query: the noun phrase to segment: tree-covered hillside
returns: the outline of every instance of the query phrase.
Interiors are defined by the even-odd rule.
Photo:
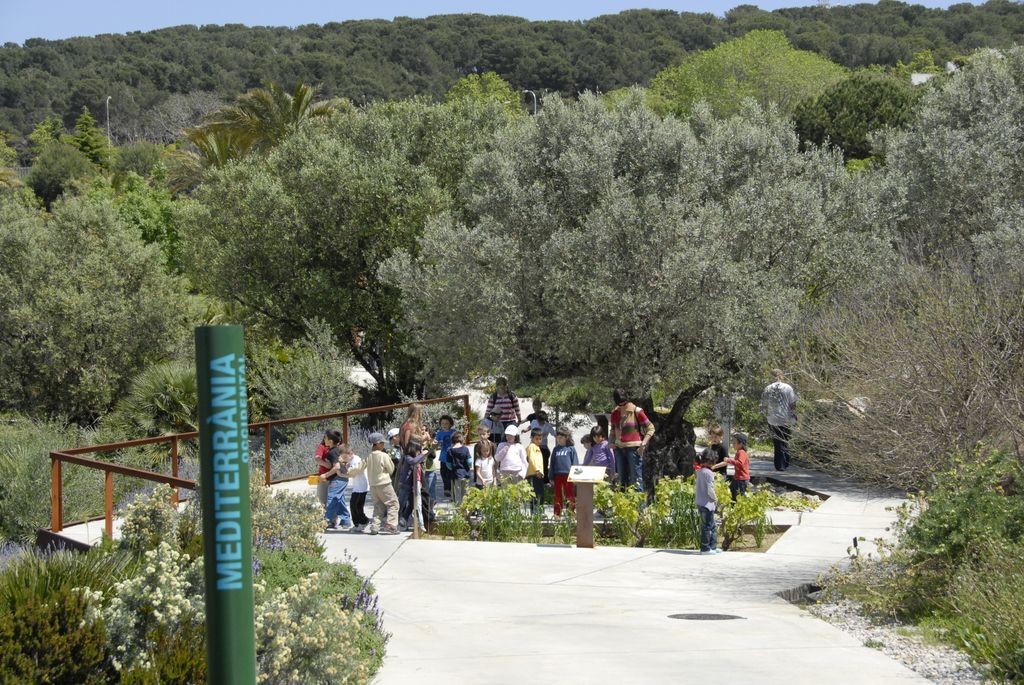
[[[104,101],[112,95],[111,124],[115,141],[168,138],[167,130],[266,80],[292,84],[300,80],[320,84],[320,96],[344,96],[356,102],[424,95],[438,99],[461,75],[475,70],[496,72],[516,87],[575,94],[584,90],[608,90],[636,83],[646,84],[660,69],[679,63],[688,53],[705,49],[758,28],[782,29],[798,49],[813,50],[847,67],[906,62],[916,52],[930,48],[939,62],[981,46],[1006,46],[1024,41],[1024,4],[995,0],[980,6],[961,4],[942,10],[884,0],[877,5],[865,4],[827,8],[812,7],[765,12],[749,4],[732,9],[725,17],[660,10],[635,10],[579,22],[533,22],[518,18],[472,14],[306,25],[294,29],[244,26],[182,26],[153,31],[51,41],[36,39],[0,47],[0,129],[24,135],[49,114],[58,114],[69,127],[85,107],[102,117]]]

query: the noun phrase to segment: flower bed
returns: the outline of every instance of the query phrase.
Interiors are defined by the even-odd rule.
[[[688,478],[664,479],[658,482],[652,503],[648,502],[645,494],[631,489],[619,490],[602,483],[595,486],[594,507],[600,512],[595,523],[598,543],[642,547],[694,549],[699,546],[699,519],[694,500],[694,477]],[[522,482],[512,486],[471,490],[450,517],[439,520],[433,531],[437,537],[453,539],[537,543],[544,541],[570,545],[575,539],[576,522],[571,511],[559,519],[546,519],[539,513],[529,513],[533,491],[528,483]],[[732,502],[727,482],[716,474],[715,485],[719,503],[720,540],[723,549],[743,547],[763,550],[766,540],[774,541],[776,531],[767,513],[772,509],[813,510],[821,501],[798,493],[780,493],[776,487],[768,485],[753,488],[749,495]]]

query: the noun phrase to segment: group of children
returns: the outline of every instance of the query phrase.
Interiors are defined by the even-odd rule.
[[[438,497],[436,473],[440,472],[445,495],[459,506],[469,487],[488,488],[526,480],[534,488],[533,510],[543,503],[546,483],[553,483],[555,517],[559,517],[566,508],[575,509],[575,488],[567,479],[573,466],[580,464],[571,431],[565,428],[553,429],[538,401],[524,424],[504,420],[501,409],[496,409],[480,424],[478,438],[471,451],[463,433],[455,429],[455,420],[447,414],[439,419],[439,430],[432,434],[421,426],[419,435],[409,437],[402,448],[400,429],[392,428],[387,435],[371,433],[371,455],[364,461],[342,442],[342,432],[336,429],[327,430],[315,457],[319,468],[318,494],[329,528],[346,531],[355,530],[376,534],[394,534],[410,525],[415,505],[415,483],[421,483],[422,522],[434,521],[433,506]],[[722,444],[724,432],[716,427],[709,430],[710,445],[699,455],[695,468],[697,476],[696,505],[702,518],[701,553],[718,554],[715,514],[718,504],[714,489],[713,470],[731,467],[735,470],[729,487],[733,498],[746,494],[751,479],[746,436],[738,432],[732,437],[733,458]],[[583,465],[605,467],[608,482],[616,481],[616,456],[603,426],[597,425],[581,441],[585,450]],[[366,518],[364,511],[367,494],[374,496],[374,520]],[[351,513],[344,494],[351,485]],[[553,435],[556,445],[552,451],[547,440]],[[525,433],[529,436],[525,445],[519,441]]]
[[[328,529],[348,531],[355,529],[372,534],[397,534],[398,500],[391,478],[395,470],[391,455],[384,451],[386,438],[380,433],[372,433],[369,437],[371,453],[365,460],[356,455],[348,445],[342,442],[341,430],[331,429],[326,432],[315,457],[319,468],[318,496],[324,508]],[[364,513],[367,493],[372,495],[374,503],[373,520],[368,519]],[[350,508],[344,497],[350,484],[352,488]]]
[[[734,471],[730,484],[731,497],[733,501],[739,496],[745,496],[750,483],[750,464],[747,452],[747,436],[742,433],[735,433],[732,438],[731,445],[735,456],[730,457],[723,444],[724,432],[720,427],[712,427],[708,432],[710,445],[699,455],[694,467],[696,475],[695,503],[701,518],[700,554],[717,554],[722,551],[717,545],[717,527],[715,521],[715,512],[718,506],[717,496],[715,492],[713,471],[732,466]]]

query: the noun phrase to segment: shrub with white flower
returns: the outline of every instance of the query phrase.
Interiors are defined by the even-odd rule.
[[[190,623],[201,623],[204,619],[203,586],[203,572],[201,560],[193,561],[166,542],[161,542],[156,548],[145,553],[139,574],[114,585],[108,594],[108,602],[102,603],[102,593],[89,591],[89,606],[87,620],[103,619],[114,656],[114,666],[119,670],[126,668],[148,668],[152,663],[156,634],[159,627],[173,633],[177,627]]]
[[[326,528],[322,507],[312,495],[299,493],[279,492],[273,493],[271,489],[253,481],[250,488],[252,519],[253,544],[255,549],[289,550],[319,555],[324,551],[318,536]]]
[[[319,573],[313,573],[285,591],[276,594],[257,606],[255,618],[258,682],[270,685],[288,685],[365,683],[371,675],[371,665],[377,661],[377,655],[364,653],[358,643],[346,638],[366,629],[363,623],[364,611],[354,607],[345,608],[349,601],[340,597],[325,596],[322,587],[325,581]]]
[[[169,501],[173,490],[168,486],[162,484],[154,488],[150,493],[139,495],[124,509],[122,516],[123,520],[120,530],[120,543],[123,548],[139,551],[151,550],[158,546],[161,541],[169,541],[174,539],[179,514]]]

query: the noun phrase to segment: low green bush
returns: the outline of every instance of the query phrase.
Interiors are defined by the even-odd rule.
[[[756,546],[760,547],[771,528],[771,521],[766,511],[772,506],[773,494],[769,490],[756,490],[744,497],[738,497],[734,502],[729,499],[719,500],[725,504],[722,508],[722,549],[727,550],[738,540],[742,537],[746,529],[750,527]]]
[[[201,623],[188,623],[171,630],[161,624],[152,630],[153,653],[148,667],[141,666],[124,670],[120,674],[120,685],[162,685],[172,683],[186,683],[190,685],[203,685],[206,681],[206,642],[205,625]]]
[[[605,513],[605,524],[598,527],[598,534],[607,539],[613,539],[621,545],[642,547],[648,542],[659,522],[655,510],[646,508],[646,497],[644,493],[632,488],[621,490],[612,488],[606,483],[600,483],[595,486],[594,499],[595,508]]]
[[[17,555],[0,570],[0,614],[13,612],[18,607],[30,602],[45,603],[61,593],[75,588],[88,587],[105,591],[115,584],[133,575],[139,567],[139,561],[131,554],[111,553],[98,549],[82,553],[62,550],[45,553],[32,549],[27,549],[22,553]]]
[[[594,504],[604,514],[604,520],[596,525],[596,534],[607,543],[641,547],[696,548],[699,542],[700,518],[695,505],[695,486],[693,476],[689,478],[662,479],[658,482],[653,500],[649,503],[645,494],[634,489],[616,489],[603,482],[595,485]],[[545,523],[539,512],[528,513],[533,490],[527,482],[511,486],[474,490],[467,494],[456,516],[438,522],[435,532],[443,537],[511,542],[541,542],[545,537]],[[771,521],[766,510],[781,504],[798,510],[808,506],[806,500],[781,497],[768,488],[752,490],[750,496],[732,503],[728,483],[716,473],[715,484],[723,530],[723,545],[726,549],[748,531],[752,531],[756,544],[760,547],[771,528]],[[574,542],[576,521],[573,511],[566,511],[552,526],[550,534],[556,542],[567,544]]]
[[[162,487],[137,498],[127,509],[123,541],[108,541],[84,554],[62,551],[46,554],[9,544],[0,554],[0,683],[129,683],[133,685],[204,682],[206,668],[202,560],[182,550],[203,550],[197,499],[180,511],[169,505],[169,489]],[[310,496],[276,494],[257,484],[253,498],[257,660],[262,683],[364,683],[381,665],[389,635],[383,630],[382,613],[372,586],[349,563],[325,561],[317,536],[323,525],[319,504]]]
[[[1024,602],[1020,601],[1024,593],[1024,546],[987,545],[976,562],[962,569],[955,577],[944,612],[948,619],[948,633],[956,643],[981,663],[987,664],[996,677],[1012,682],[1024,682]]]
[[[515,484],[482,489],[472,488],[466,494],[459,508],[460,514],[468,520],[475,519],[475,527],[477,539],[487,541],[518,541],[530,535],[531,517],[527,512],[528,506],[533,497],[532,486],[525,480]]]
[[[31,419],[15,415],[0,422],[0,539],[26,541],[34,538],[37,529],[50,526],[50,488],[51,470],[50,451],[93,442],[95,433],[56,421]],[[103,472],[67,464],[64,468],[64,520],[73,521],[103,511]]]
[[[1014,457],[998,451],[983,460],[957,460],[955,468],[936,477],[937,487],[922,498],[904,507],[897,522],[898,544],[903,552],[909,554],[911,563],[956,568],[963,562],[973,560],[979,551],[991,544],[1016,544],[1024,541],[1024,498],[1014,490],[1024,483],[1024,466]]]
[[[100,621],[106,626],[111,644],[112,658],[115,668],[152,670],[162,641],[188,627],[202,622],[204,608],[202,563],[180,553],[169,543],[161,542],[156,548],[145,552],[138,573],[110,587],[105,593],[91,587],[86,591],[91,603],[86,618],[90,622]]]
[[[0,682],[4,685],[22,685],[26,683],[60,683],[88,685],[100,685],[116,681],[116,674],[108,658],[108,643],[105,629],[101,622],[87,623],[85,618],[88,601],[81,591],[61,586],[44,597],[33,595],[27,597],[10,611],[0,611]]]
[[[323,578],[323,590],[326,596],[347,596],[355,597],[361,590],[372,592],[372,586],[363,586],[363,580],[349,563],[329,562],[321,556],[293,550],[270,550],[263,549],[254,551],[254,567],[256,581],[269,592],[286,589],[295,585],[304,578],[316,572]]]
[[[257,661],[262,683],[366,683],[381,664],[387,637],[370,626],[379,626],[379,612],[374,594],[363,592],[363,597],[341,598],[327,594],[329,579],[315,572],[288,589],[269,595],[266,600],[258,604],[255,617]]]
[[[994,451],[984,457],[956,460],[956,468],[935,478],[936,488],[909,501],[899,508],[894,541],[878,541],[880,556],[855,559],[848,570],[830,576],[825,588],[830,597],[848,597],[860,603],[867,613],[940,627],[936,634],[968,652],[996,677],[1016,682],[1024,676],[1024,606],[1019,599],[1024,593],[1024,501],[1019,484],[1024,483],[1024,468],[1014,456]]]

